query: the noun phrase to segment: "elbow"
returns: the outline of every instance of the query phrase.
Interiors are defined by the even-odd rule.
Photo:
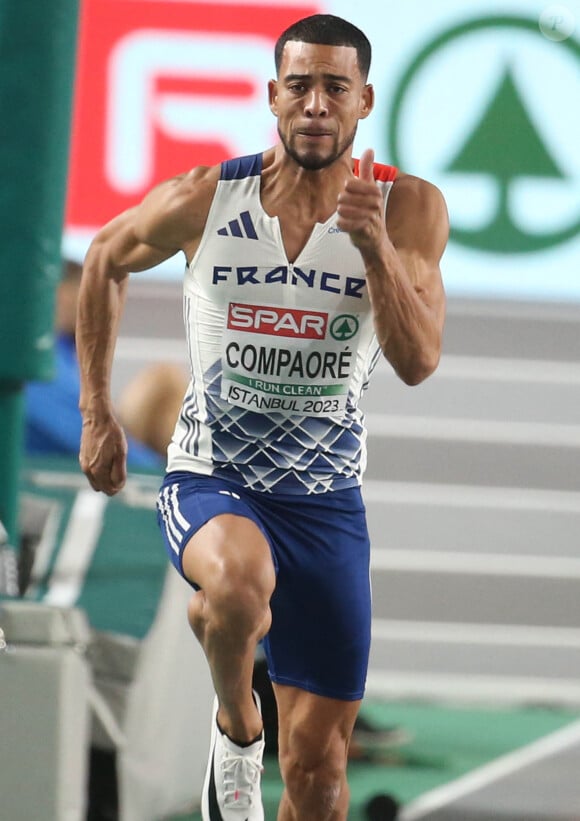
[[[434,351],[428,354],[424,354],[409,362],[397,369],[397,375],[406,385],[411,387],[419,385],[435,372],[440,362],[440,351]]]
[[[90,272],[88,276],[92,279],[96,278],[100,278],[104,281],[113,280],[120,283],[127,275],[126,269],[115,264],[111,254],[110,246],[105,239],[97,235],[90,244],[85,257],[83,265],[83,272]]]

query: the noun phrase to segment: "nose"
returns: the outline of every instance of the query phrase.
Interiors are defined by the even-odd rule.
[[[305,103],[305,113],[311,117],[325,117],[328,113],[328,109],[327,100],[325,92],[319,89],[312,89],[307,96]]]

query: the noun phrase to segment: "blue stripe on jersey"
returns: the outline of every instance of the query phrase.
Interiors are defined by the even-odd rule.
[[[243,235],[240,224],[237,220],[232,220],[228,223],[232,236],[237,237],[242,239]]]
[[[246,231],[247,237],[250,239],[258,239],[249,211],[245,211],[240,213],[240,218],[244,227]]]
[[[222,162],[220,180],[237,180],[252,176],[260,175],[262,169],[262,153],[235,158]]]

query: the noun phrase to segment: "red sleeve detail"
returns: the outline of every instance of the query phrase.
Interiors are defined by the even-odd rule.
[[[373,166],[374,179],[377,181],[386,182],[395,180],[397,176],[398,170],[396,167],[379,163],[374,163]],[[358,178],[359,174],[359,159],[353,159],[353,172]]]

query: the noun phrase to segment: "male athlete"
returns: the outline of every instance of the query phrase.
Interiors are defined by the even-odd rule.
[[[264,740],[258,700],[250,685],[257,642],[262,640],[278,704],[280,765],[285,788],[279,808],[278,821],[345,821],[349,802],[346,769],[348,743],[365,686],[370,636],[369,542],[360,488],[365,461],[365,430],[358,402],[381,352],[404,382],[414,386],[435,371],[440,355],[445,303],[439,265],[448,235],[447,213],[441,193],[427,182],[373,162],[372,150],[353,161],[352,146],[358,123],[373,110],[373,87],[367,83],[371,46],[362,31],[332,15],[317,15],[297,22],[281,35],[275,50],[277,77],[269,83],[269,105],[277,120],[280,143],[259,154],[193,170],[157,187],[135,208],[120,215],[98,233],[86,256],[78,329],[84,423],[80,462],[94,488],[113,495],[125,482],[125,439],[112,410],[109,386],[115,336],[129,273],[151,267],[181,250],[185,255],[184,311],[192,377],[168,452],[168,471],[159,496],[159,519],[171,560],[195,590],[187,616],[208,660],[216,692],[210,753],[202,802],[204,821],[263,821],[260,778]]]

